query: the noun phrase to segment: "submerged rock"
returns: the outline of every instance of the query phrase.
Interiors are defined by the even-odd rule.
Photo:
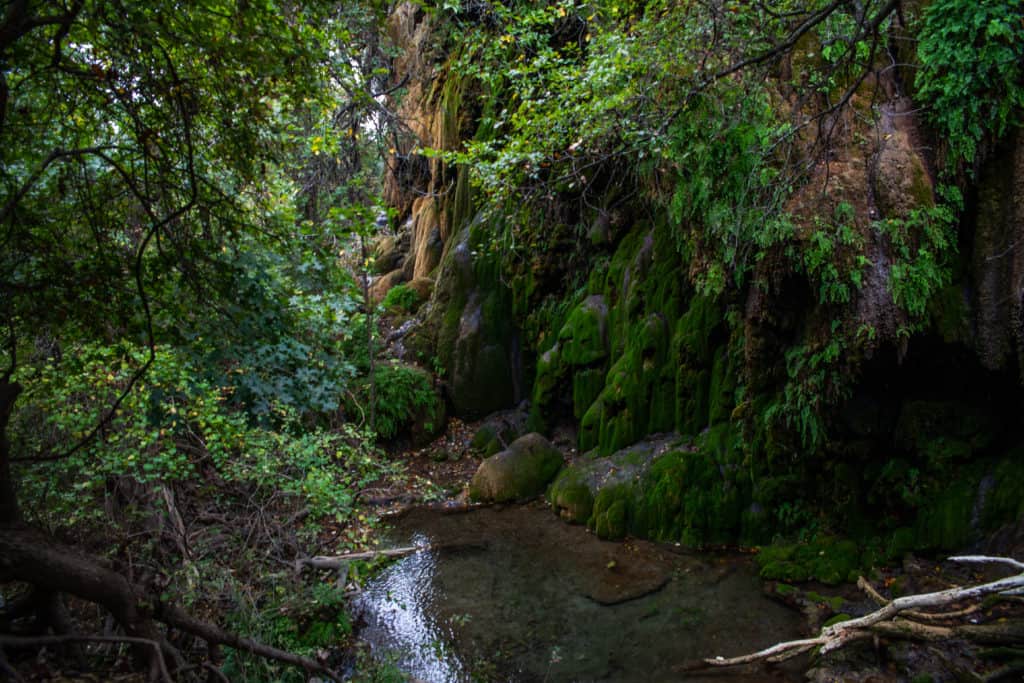
[[[540,495],[561,467],[563,460],[560,452],[538,433],[530,433],[516,440],[505,450],[483,461],[472,479],[470,486],[470,495],[473,500],[482,501],[504,502],[530,499]]]

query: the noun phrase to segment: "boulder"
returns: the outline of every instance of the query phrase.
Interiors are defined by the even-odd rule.
[[[428,277],[418,277],[408,282],[409,288],[415,291],[421,303],[429,300],[434,288],[434,280]]]
[[[406,279],[402,270],[395,270],[383,275],[375,278],[369,288],[369,292],[370,300],[375,304],[379,304],[384,298],[389,290],[393,287],[406,281]]]
[[[408,246],[402,242],[408,242],[393,235],[383,235],[377,239],[372,249],[373,261],[373,270],[379,274],[384,274],[399,268],[404,257],[404,250]]]
[[[530,433],[514,441],[506,450],[488,458],[481,463],[470,484],[470,495],[473,500],[503,502],[525,500],[539,496],[561,468],[563,461],[561,453],[539,433]]]

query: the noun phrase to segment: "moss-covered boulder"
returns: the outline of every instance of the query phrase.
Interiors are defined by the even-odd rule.
[[[557,513],[566,521],[596,526],[596,520],[592,519],[595,501],[605,490],[618,487],[626,487],[643,478],[657,458],[672,449],[681,446],[681,437],[676,434],[667,434],[639,442],[608,457],[582,458],[562,470],[547,492],[547,498]],[[608,507],[606,494],[602,501],[603,507]]]
[[[470,498],[476,501],[506,502],[527,500],[542,494],[546,487],[562,466],[563,458],[560,452],[538,433],[530,433],[514,441],[508,449],[488,458],[481,463],[470,484]]]
[[[585,473],[579,467],[568,467],[563,469],[548,490],[547,497],[553,508],[560,516],[564,520],[571,523],[585,524],[589,519],[593,510],[594,496],[589,482]]]
[[[727,425],[721,425],[704,435],[695,449],[679,434],[669,434],[644,440],[606,457],[582,458],[561,472],[546,494],[556,512],[567,521],[587,524],[600,538],[616,539],[628,534],[656,540],[680,542],[691,547],[725,543],[757,543],[770,536],[764,509],[753,502],[749,477],[740,465],[742,453],[737,447],[737,433]]]

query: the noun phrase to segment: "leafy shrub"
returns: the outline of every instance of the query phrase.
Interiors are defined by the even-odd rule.
[[[385,296],[382,302],[383,307],[388,311],[402,313],[410,313],[415,312],[421,302],[419,293],[414,289],[405,284],[400,284],[390,289]]]
[[[906,219],[888,219],[876,225],[891,238],[897,260],[892,264],[889,283],[894,302],[908,313],[914,325],[922,323],[929,300],[952,280],[951,263],[957,247],[955,230],[957,214],[962,204],[960,193],[954,187],[942,186],[938,190],[944,201],[934,206],[914,209]]]
[[[199,317],[188,331],[183,348],[193,355],[195,368],[216,385],[233,387],[228,402],[269,425],[276,421],[275,407],[283,405],[309,418],[337,410],[343,389],[356,373],[355,359],[349,356],[345,343],[357,330],[358,293],[354,281],[322,255],[309,250],[289,257],[302,261],[294,264],[289,259],[248,244],[248,250],[222,257],[231,289],[225,315]]]
[[[989,134],[999,137],[1020,121],[1020,112],[1024,104],[1024,23],[1021,18],[1024,0],[1010,0],[979,2],[972,0],[935,0],[927,5],[919,38],[918,56],[922,64],[915,80],[919,97],[930,105],[928,115],[943,139],[947,140],[950,163],[962,161],[970,164],[974,161],[979,143]]]
[[[393,363],[378,366],[375,373],[376,385],[375,417],[377,435],[384,439],[391,439],[410,426],[415,419],[436,407],[438,398],[433,388],[430,376],[426,371],[410,366]],[[364,403],[368,403],[370,390],[369,382],[366,378],[361,385],[359,391]]]
[[[231,613],[229,620],[231,626],[239,631],[254,635],[259,641],[303,656],[316,657],[319,650],[341,646],[351,636],[352,628],[343,588],[333,584],[316,583],[312,585],[277,585],[270,599],[259,605],[251,605]],[[300,683],[308,679],[298,668],[256,657],[244,651],[232,649],[228,651],[223,672],[233,680],[275,681]],[[236,600],[244,605],[248,601]]]
[[[30,515],[58,520],[65,525],[97,520],[104,515],[103,505],[83,505],[83,496],[103,497],[108,477],[128,476],[141,483],[167,483],[204,479],[200,472],[211,467],[222,480],[270,488],[304,499],[315,517],[329,515],[344,519],[352,510],[352,490],[379,476],[381,468],[363,435],[349,425],[337,431],[304,428],[298,411],[281,402],[271,405],[277,427],[262,426],[229,404],[233,387],[216,385],[205,378],[190,356],[169,347],[158,347],[155,363],[129,394],[98,436],[69,457],[32,468],[24,479],[24,500],[31,505]],[[146,358],[145,352],[113,346],[85,345],[66,348],[62,361],[43,365],[34,381],[29,383],[11,425],[11,438],[19,452],[51,454],[82,438],[95,425]]]

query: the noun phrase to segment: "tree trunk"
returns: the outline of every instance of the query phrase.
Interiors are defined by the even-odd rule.
[[[370,394],[369,401],[369,426],[371,430],[376,431],[376,383],[374,337],[374,319],[373,315],[374,307],[369,291],[370,283],[370,270],[367,264],[369,255],[364,235],[360,235],[360,247],[363,276],[363,294],[366,310],[367,348],[369,363]]]
[[[6,378],[0,380],[0,524],[11,524],[20,522],[22,518],[16,496],[16,491],[10,468],[10,446],[7,436],[7,428],[14,405],[22,389],[21,385]]]

